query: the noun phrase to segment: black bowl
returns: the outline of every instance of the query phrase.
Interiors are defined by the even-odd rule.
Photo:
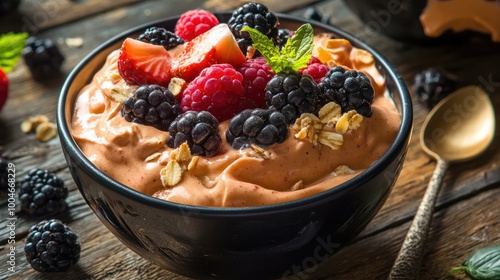
[[[79,90],[90,81],[93,75],[102,65],[107,55],[119,47],[124,39],[138,33],[151,26],[162,26],[172,31],[178,16],[134,28],[107,41],[82,60],[69,75],[61,91],[57,112],[58,130],[66,160],[75,182],[88,204],[106,227],[128,247],[141,256],[173,272],[196,278],[262,279],[283,277],[310,268],[331,256],[361,231],[383,205],[397,179],[405,157],[412,129],[412,107],[409,93],[402,79],[382,56],[372,48],[351,35],[330,26],[314,22],[315,32],[330,32],[351,41],[354,46],[365,49],[372,53],[382,74],[386,77],[388,88],[402,117],[401,125],[395,141],[386,153],[372,166],[351,180],[327,191],[304,199],[268,206],[240,208],[214,208],[183,205],[161,200],[138,192],[110,178],[93,165],[84,155],[72,137],[68,128],[75,98]],[[286,15],[278,15],[282,26],[293,30],[305,22]],[[216,14],[222,22],[226,22],[230,13]]]

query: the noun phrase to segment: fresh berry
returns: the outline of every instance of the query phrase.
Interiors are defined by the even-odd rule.
[[[68,195],[68,191],[63,181],[56,175],[46,170],[42,169],[34,168],[19,182],[19,199],[21,203],[21,209],[31,215],[55,214],[64,211],[67,207],[65,199]]]
[[[19,5],[21,1],[22,0],[3,0],[1,1],[0,2],[0,14],[5,14],[9,12],[14,11]]]
[[[198,77],[188,84],[181,97],[181,106],[183,112],[190,111],[207,111],[216,117],[219,121],[223,121],[232,117],[243,110],[250,107],[255,107],[254,102],[249,98],[245,96],[245,90],[242,85],[243,77],[241,73],[237,71],[229,64],[215,64],[203,70]]]
[[[204,10],[197,9],[188,11],[182,14],[178,20],[175,27],[175,34],[180,37],[186,41],[190,41],[209,30],[213,27],[219,24],[219,21],[215,15],[208,11]]]
[[[239,46],[243,53],[247,53],[248,47],[252,45],[253,41],[249,34],[241,29],[247,25],[248,26],[255,29],[272,40],[275,45],[279,45],[278,29],[279,21],[277,16],[268,9],[265,5],[257,3],[246,3],[233,11],[232,15],[228,22],[229,27],[236,38]]]
[[[326,75],[330,69],[327,65],[320,63],[311,63],[313,64],[309,64],[306,68],[301,69],[299,72],[303,74],[306,74],[312,77],[316,83],[320,83]]]
[[[167,87],[171,78],[172,58],[166,49],[162,46],[155,45],[129,38],[128,38],[123,42],[118,62],[118,68],[120,75],[127,83],[136,85],[155,84]]]
[[[60,221],[56,219],[43,220],[29,229],[24,248],[25,255],[28,262],[36,271],[43,272],[60,272],[65,271],[78,262],[80,256],[81,246],[78,239],[78,235]]]
[[[220,64],[227,63],[236,66],[246,61],[246,58],[239,48],[234,37],[226,24],[219,24],[186,44],[185,48],[179,59],[179,63],[173,73],[187,81],[191,81],[204,69],[213,64]]]
[[[371,104],[373,103],[374,95],[374,90],[371,85],[370,80],[364,73],[354,70],[347,70],[340,66],[336,66],[330,70],[320,84],[322,96],[325,102],[333,101],[341,106],[343,113],[354,109],[360,114],[366,117],[370,117],[372,114]]]
[[[311,57],[308,63],[307,62],[307,66],[311,65],[312,64],[318,63],[322,63],[320,59],[314,56],[311,56]]]
[[[121,113],[127,121],[152,126],[164,131],[167,131],[171,123],[181,112],[181,108],[173,93],[166,88],[158,85],[144,85],[136,89],[136,90],[133,96],[129,97],[124,101]]]
[[[167,50],[172,49],[179,45],[184,44],[184,40],[176,35],[172,32],[165,29],[161,27],[152,27],[147,29],[146,29],[144,33],[139,35],[136,39],[143,42],[149,43],[155,45],[159,45],[163,46]]]
[[[426,103],[429,109],[433,108],[437,103],[456,89],[456,85],[454,81],[449,78],[444,74],[438,71],[433,69],[428,69],[430,70],[425,70],[415,75],[414,80],[414,89],[417,94],[419,98],[422,102]]]
[[[288,29],[279,28],[278,31],[278,37],[279,41],[278,45],[280,49],[284,47],[289,38],[293,36],[293,31],[292,31]]]
[[[317,113],[319,102],[319,94],[320,90],[317,84],[310,75],[280,73],[275,75],[267,85],[266,88],[266,102],[268,106],[272,106],[279,110],[286,118],[288,123],[293,123],[302,113]]]
[[[264,147],[277,143],[283,142],[288,137],[288,122],[282,113],[274,109],[248,109],[243,111],[231,119],[228,129],[226,132],[226,139],[231,146],[235,149],[242,149],[247,148],[252,144]]]
[[[251,99],[255,102],[255,107],[262,108],[266,107],[265,96],[265,88],[267,84],[275,74],[271,70],[271,68],[263,57],[256,58],[250,59],[236,67],[236,70],[243,75],[243,86],[245,89],[246,96]]]
[[[213,115],[206,111],[199,112],[189,111],[179,116],[171,123],[169,130],[169,137],[167,143],[168,146],[172,148],[178,148],[182,143],[187,143],[192,154],[209,157],[215,156],[219,153],[222,141],[218,131],[219,122],[217,120]]]
[[[9,163],[7,160],[0,156],[0,190],[7,190],[9,187],[9,180],[8,182],[9,176]]]
[[[3,70],[0,67],[0,110],[1,110],[6,102],[8,95],[8,90],[9,82],[8,78]]]
[[[23,48],[22,55],[27,66],[35,79],[39,80],[53,77],[56,73],[60,72],[60,68],[65,59],[56,44],[52,40],[33,37],[27,39],[24,49]]]

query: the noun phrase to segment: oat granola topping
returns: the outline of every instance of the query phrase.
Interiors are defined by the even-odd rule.
[[[162,169],[160,171],[160,176],[162,184],[165,187],[172,187],[179,183],[182,177],[183,170],[182,169],[179,163],[175,160],[170,160],[166,166]]]
[[[256,145],[252,144],[251,145],[251,150],[249,151],[249,155],[253,157],[262,159],[267,160],[271,158],[271,153],[268,151]]]

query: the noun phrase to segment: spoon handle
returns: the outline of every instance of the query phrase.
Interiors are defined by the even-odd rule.
[[[442,180],[450,163],[442,159],[438,159],[437,164],[426,191],[413,220],[397,257],[394,263],[388,279],[393,280],[398,279],[417,279],[420,271],[424,245],[432,219],[435,203],[440,189]]]

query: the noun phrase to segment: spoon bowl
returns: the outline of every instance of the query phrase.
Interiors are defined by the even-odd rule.
[[[436,167],[428,186],[389,275],[388,279],[417,279],[420,270],[424,246],[432,219],[435,204],[441,185],[442,180],[450,163],[461,162],[473,159],[485,151],[493,140],[495,133],[495,115],[493,106],[488,96],[481,88],[474,86],[467,86],[456,91],[444,99],[433,108],[424,121],[420,136],[420,141],[422,148],[426,153],[437,161]]]
[[[458,162],[470,160],[480,155],[490,144],[494,137],[495,127],[494,108],[488,96],[481,88],[474,86],[468,86],[458,90],[438,104],[433,109],[428,115],[423,124],[423,128],[420,135],[420,142],[424,151],[436,160],[440,158],[449,162]]]

